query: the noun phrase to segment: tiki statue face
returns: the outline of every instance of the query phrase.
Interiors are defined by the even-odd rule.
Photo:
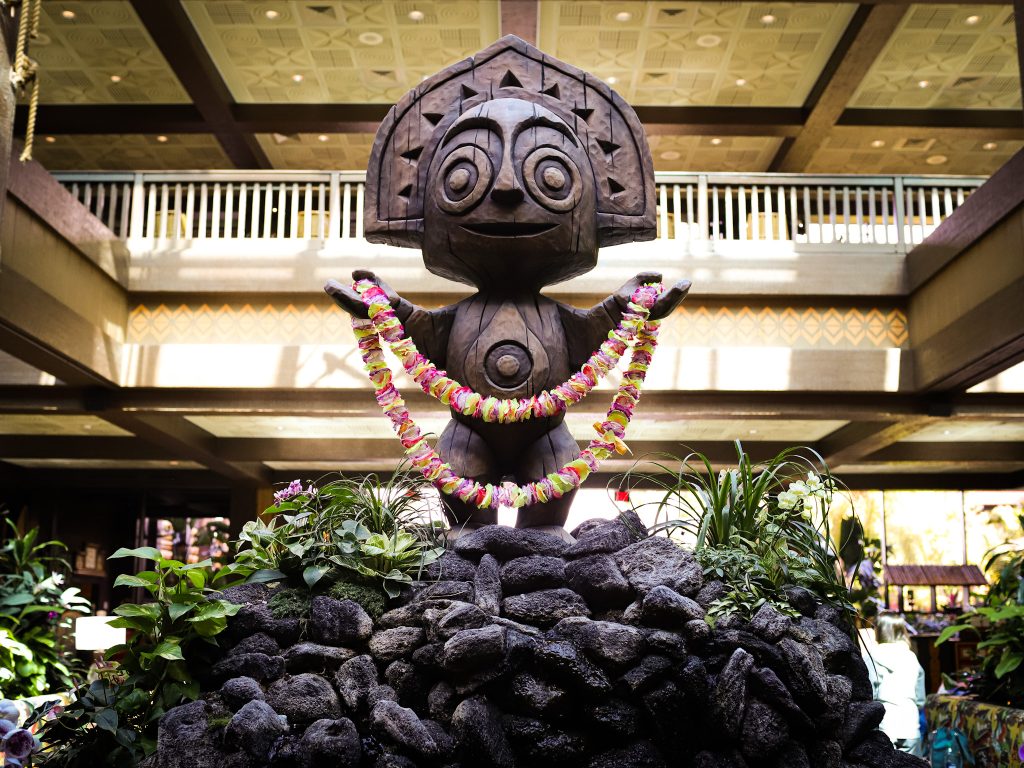
[[[432,273],[471,284],[482,290],[499,291],[512,285],[533,290],[587,272],[595,266],[597,257],[597,229],[594,176],[586,150],[573,130],[559,117],[541,105],[512,97],[486,102],[462,114],[444,133],[426,175],[423,251],[426,266]]]

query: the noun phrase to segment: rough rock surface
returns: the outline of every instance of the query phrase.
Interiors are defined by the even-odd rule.
[[[925,764],[895,751],[877,728],[882,712],[871,699],[864,663],[837,616],[804,591],[791,590],[802,616],[793,619],[765,606],[749,623],[735,619],[709,626],[703,612],[723,592],[720,582],[705,583],[693,554],[664,538],[642,538],[635,519],[589,521],[577,528],[575,546],[541,532],[488,526],[461,537],[429,574],[375,623],[355,602],[314,597],[309,620],[284,623],[269,616],[266,606],[274,588],[226,589],[224,597],[245,606],[229,623],[223,655],[210,669],[203,699],[171,710],[162,719],[156,768],[320,768],[510,768],[532,766],[563,768],[916,768]]]

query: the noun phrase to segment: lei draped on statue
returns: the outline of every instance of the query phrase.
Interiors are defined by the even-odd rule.
[[[600,462],[615,453],[629,452],[624,442],[625,431],[637,402],[656,344],[659,322],[649,320],[650,311],[661,292],[661,285],[645,284],[636,289],[617,327],[613,329],[597,351],[566,382],[528,398],[503,399],[483,396],[449,377],[418,351],[412,339],[408,338],[385,293],[372,281],[360,280],[352,285],[367,307],[369,319],[352,319],[352,326],[368,376],[375,389],[376,400],[390,420],[412,464],[441,491],[477,508],[520,507],[555,499],[579,487]],[[507,482],[494,485],[459,476],[428,442],[414,421],[393,381],[393,374],[383,354],[381,339],[387,343],[406,371],[426,393],[465,416],[498,423],[512,423],[558,415],[583,399],[616,365],[628,347],[633,347],[629,364],[604,419],[593,424],[598,434],[578,458],[540,479],[523,485]]]

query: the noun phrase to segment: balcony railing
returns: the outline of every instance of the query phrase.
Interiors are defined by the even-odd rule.
[[[660,173],[656,175],[658,207],[658,240],[686,250],[705,253],[773,242],[804,250],[840,250],[905,252],[924,239],[984,181],[984,177],[826,176],[795,174],[710,174]],[[222,172],[56,173],[58,180],[117,235],[126,240],[133,253],[174,250],[203,241],[243,240],[305,242],[311,247],[361,243],[365,174],[357,172],[224,171]]]

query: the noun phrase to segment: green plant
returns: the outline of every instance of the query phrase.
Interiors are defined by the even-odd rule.
[[[152,600],[141,604],[123,604],[114,610],[118,617],[111,626],[132,630],[127,643],[107,650],[110,656],[118,659],[117,665],[96,681],[77,690],[77,698],[60,715],[44,726],[44,764],[69,767],[86,765],[133,766],[155,750],[157,722],[168,709],[199,697],[200,687],[195,672],[208,664],[217,645],[216,636],[226,628],[228,618],[238,612],[240,606],[212,597],[211,582],[221,578],[210,569],[210,560],[192,564],[164,558],[156,548],[119,549],[110,558],[139,558],[153,563],[152,569],[118,577],[114,586],[142,588]]]
[[[62,648],[57,639],[58,631],[70,630],[72,614],[90,613],[90,605],[77,588],[64,588],[65,575],[72,570],[65,559],[47,552],[66,550],[65,545],[57,541],[39,541],[39,528],[33,528],[21,536],[12,521],[5,519],[11,537],[0,546],[0,696],[14,699],[37,696],[52,690],[66,690],[72,687],[74,676],[83,670],[77,669],[73,650]]]
[[[436,527],[422,520],[423,512],[417,502],[427,482],[413,474],[400,471],[384,481],[372,474],[361,479],[340,478],[317,486],[309,484],[306,488],[297,480],[275,495],[276,504],[267,510],[268,521],[251,521],[243,528],[240,547],[233,564],[226,568],[229,573],[252,582],[289,580],[294,583],[303,583],[310,589],[329,589],[335,582],[348,581],[379,586],[393,598],[444,551],[436,546]]]
[[[836,485],[821,457],[811,449],[790,448],[763,462],[754,462],[736,440],[737,466],[716,473],[709,457],[694,451],[681,460],[677,469],[658,463],[659,473],[642,473],[644,480],[665,492],[656,504],[656,521],[653,531],[693,539],[695,553],[707,577],[721,580],[729,591],[709,608],[709,617],[713,620],[732,613],[748,618],[767,601],[786,613],[794,613],[784,588],[796,585],[810,590],[822,600],[852,616],[853,610],[840,572],[827,514]],[[638,473],[629,473],[628,482]]]

